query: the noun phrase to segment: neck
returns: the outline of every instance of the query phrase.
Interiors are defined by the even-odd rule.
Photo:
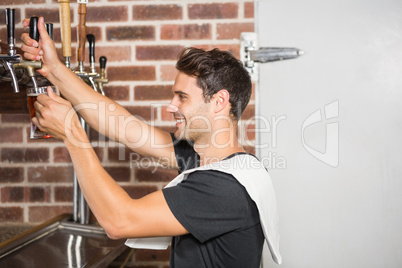
[[[202,142],[201,140],[195,142],[194,147],[195,151],[199,154],[200,158],[200,166],[223,160],[225,158],[235,153],[241,152],[245,152],[245,151],[239,142],[236,133],[237,125],[231,127],[225,126],[217,126],[211,133],[211,134],[204,138]]]

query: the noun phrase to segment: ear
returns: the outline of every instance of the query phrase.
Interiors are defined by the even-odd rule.
[[[225,89],[221,89],[223,90],[218,91],[214,96],[215,107],[214,112],[217,113],[225,109],[225,108],[229,108],[230,105],[229,100],[230,96],[229,92]]]

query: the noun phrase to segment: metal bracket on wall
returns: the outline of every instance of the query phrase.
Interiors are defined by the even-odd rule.
[[[264,63],[283,60],[288,59],[293,59],[298,57],[304,54],[304,52],[298,48],[266,47],[258,48],[257,34],[253,32],[241,32],[240,59],[243,63],[246,68],[249,72],[253,81],[258,81],[258,69],[256,63]]]

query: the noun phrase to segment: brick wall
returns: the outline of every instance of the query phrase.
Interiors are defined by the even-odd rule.
[[[250,0],[213,0],[206,3],[202,1],[151,1],[90,0],[87,6],[87,32],[96,35],[96,60],[102,55],[107,56],[107,75],[110,81],[105,90],[107,95],[124,106],[131,112],[154,124],[167,130],[173,129],[174,125],[172,119],[163,109],[172,96],[171,89],[176,72],[174,66],[177,54],[184,46],[194,46],[206,49],[217,47],[230,51],[239,58],[239,37],[241,31],[254,31],[254,3]],[[2,114],[0,118],[0,222],[38,223],[65,212],[72,212],[72,192],[73,170],[71,162],[63,143],[56,140],[29,140],[28,135],[29,120],[27,115]],[[176,175],[172,170],[157,170],[153,167],[139,167],[130,160],[130,152],[95,133],[91,133],[93,144],[102,163],[111,176],[123,186],[134,197],[139,197],[161,188]],[[27,30],[21,29],[21,19],[33,15],[44,16],[46,21],[54,23],[55,41],[61,55],[59,20],[59,6],[56,0],[0,0],[0,8],[12,7],[16,8],[17,36]],[[253,124],[243,123],[254,115],[254,100],[252,100],[243,116],[240,132],[243,138],[254,140]],[[78,23],[77,5],[75,0],[71,2],[72,39],[72,67],[76,66],[75,58],[77,45],[75,27]],[[168,257],[165,253],[146,251],[136,255],[139,260],[165,261]],[[4,11],[0,11],[0,41],[6,42],[5,20]],[[248,150],[253,151],[252,146],[247,146]]]

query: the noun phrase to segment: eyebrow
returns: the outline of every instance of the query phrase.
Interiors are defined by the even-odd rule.
[[[175,94],[180,94],[189,95],[187,93],[180,90],[174,91]]]

